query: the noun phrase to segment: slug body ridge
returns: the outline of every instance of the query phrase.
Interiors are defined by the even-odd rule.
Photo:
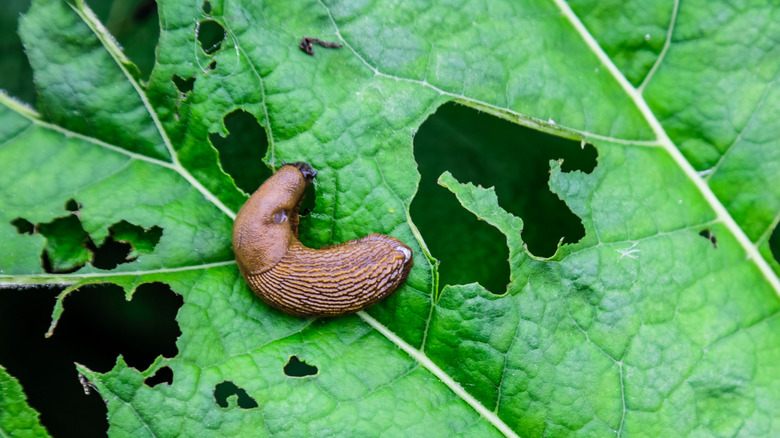
[[[239,270],[251,289],[268,304],[289,314],[306,317],[337,316],[356,312],[370,306],[394,292],[406,279],[413,265],[413,256],[410,248],[395,238],[379,234],[371,234],[362,238],[318,249],[307,248],[298,240],[299,210],[305,189],[318,173],[306,163],[299,162],[284,165],[258,188],[237,214],[233,230],[233,245]]]

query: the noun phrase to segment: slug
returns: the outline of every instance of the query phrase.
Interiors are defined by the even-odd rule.
[[[392,293],[405,281],[413,265],[413,256],[410,248],[395,238],[379,234],[371,234],[362,238],[318,249],[307,248],[298,240],[299,210],[305,189],[318,173],[307,162],[286,163],[253,193],[237,214],[233,230],[233,245],[239,269],[244,279],[257,296],[271,306],[289,314],[302,317],[329,317],[350,314],[369,307]]]

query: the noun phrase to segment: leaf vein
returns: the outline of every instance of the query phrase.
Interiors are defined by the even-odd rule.
[[[651,127],[657,138],[658,142],[695,186],[719,218],[731,232],[744,250],[748,260],[752,260],[767,281],[771,285],[778,295],[780,295],[780,280],[760,253],[704,180],[686,159],[669,137],[663,127],[642,96],[640,91],[635,89],[603,50],[582,23],[565,0],[554,0],[557,6],[580,34],[583,39],[602,63],[619,83],[627,94],[633,101]]]
[[[92,31],[115,62],[118,67],[136,91],[160,136],[171,157],[173,168],[200,192],[205,198],[216,206],[231,219],[235,219],[236,214],[204,186],[183,166],[179,160],[174,147],[152,105],[141,86],[128,71],[126,67],[130,62],[99,20],[89,8],[84,4],[83,0],[76,0],[75,4],[69,4],[72,8]]]
[[[664,45],[661,51],[653,65],[638,88],[638,92],[642,93],[644,89],[651,79],[659,67],[665,57],[669,47],[671,44],[672,37],[675,26],[679,8],[679,0],[674,0],[673,8]]]
[[[456,100],[463,104],[522,125],[567,138],[604,140],[619,144],[639,146],[656,147],[663,145],[657,141],[633,140],[622,139],[603,135],[555,124],[530,116],[484,101],[466,96],[462,92],[458,94],[446,91],[426,81],[390,75],[382,72],[367,61],[342,35],[329,7],[321,0],[317,0],[327,12],[336,34],[341,42],[346,47],[365,65],[377,76],[420,85],[431,89],[439,94]]]

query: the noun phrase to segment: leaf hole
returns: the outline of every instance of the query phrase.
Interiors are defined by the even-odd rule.
[[[216,59],[215,61],[214,59],[208,66],[208,71],[212,71],[216,69],[217,63]]]
[[[71,212],[75,212],[79,211],[82,207],[83,206],[79,203],[74,200],[76,199],[69,199],[65,204],[65,208],[66,210]]]
[[[88,248],[93,252],[92,265],[99,269],[110,270],[121,264],[135,261],[141,254],[152,254],[162,235],[162,228],[156,225],[146,229],[123,220],[108,227],[109,234],[99,248],[95,247],[93,242]]]
[[[163,231],[161,227],[154,225],[147,229],[141,226],[130,223],[124,220],[122,220],[109,227],[109,234],[116,240],[120,242],[126,242],[131,244],[134,252],[138,254],[151,254],[162,237]]]
[[[580,144],[581,152],[571,151],[572,153],[564,158],[564,154],[562,154],[561,171],[567,173],[578,171],[591,175],[597,164],[598,153],[594,145],[583,141]]]
[[[307,364],[305,361],[301,361],[297,356],[292,355],[283,369],[285,375],[292,377],[304,377],[316,375],[318,372],[318,367]]]
[[[195,76],[185,79],[178,75],[175,74],[171,76],[173,82],[180,94],[180,99],[184,99],[186,94],[194,89]]]
[[[157,5],[155,0],[145,0],[140,3],[136,8],[133,14],[133,20],[138,23],[143,22],[157,14]]]
[[[438,177],[448,169],[460,182],[470,182],[486,187],[495,187],[500,206],[524,221],[523,240],[532,254],[542,257],[553,256],[561,239],[566,244],[576,243],[585,235],[581,219],[549,188],[550,160],[562,160],[562,171],[592,172],[597,164],[597,150],[593,145],[540,132],[455,103],[448,103],[443,105],[423,123],[414,138],[415,157],[421,176],[420,186],[411,205],[411,214],[433,255],[441,259],[439,285],[466,284],[476,281],[495,293],[503,293],[509,281],[508,250],[504,235],[463,208],[452,193],[437,184]]]
[[[109,32],[118,41],[126,55],[132,62],[123,64],[136,80],[149,77],[155,62],[155,51],[159,38],[160,29],[157,3],[153,0],[136,0],[121,2],[117,1],[109,2],[90,2],[90,4]]]
[[[214,393],[215,402],[221,407],[226,408],[231,405],[244,409],[258,408],[258,404],[255,399],[248,395],[244,389],[235,385],[232,381],[223,381],[215,386]]]
[[[21,217],[10,221],[20,234],[41,234],[45,239],[41,254],[41,266],[46,273],[71,273],[80,269],[88,262],[98,269],[108,270],[113,269],[120,264],[132,262],[144,254],[152,254],[162,235],[164,229],[155,225],[147,229],[122,220],[109,226],[108,235],[98,247],[89,234],[84,230],[80,216],[81,204],[72,199],[66,202],[65,207],[69,214],[54,219],[49,222],[34,225],[29,221]]]
[[[308,215],[312,212],[315,207],[316,193],[314,184],[311,184],[305,188],[303,200],[302,199],[299,211],[299,216],[304,217]]]
[[[18,234],[28,234],[32,235],[35,230],[35,226],[29,221],[21,217],[17,217],[10,222],[11,225],[15,227]]]
[[[17,19],[30,8],[31,1],[2,1],[2,20],[3,25],[0,31],[0,37],[2,52],[0,56],[3,66],[0,76],[0,89],[9,96],[13,96],[21,102],[29,103],[31,107],[36,108],[36,88],[33,81],[33,75],[31,66],[18,32],[18,24]],[[3,134],[8,135],[8,131]]]
[[[202,5],[202,9],[205,15],[211,15],[212,10],[212,6],[210,2],[207,0],[205,0]]]
[[[93,266],[99,269],[108,270],[116,268],[120,264],[130,262],[136,259],[135,257],[129,257],[133,247],[128,243],[115,240],[112,236],[107,236],[102,244],[97,248],[91,240],[87,243],[87,247],[93,255],[91,262]]]
[[[157,370],[154,375],[149,377],[144,380],[144,384],[150,387],[153,387],[160,384],[165,383],[170,386],[173,382],[173,372],[170,367],[164,366]]]
[[[770,236],[769,243],[770,250],[776,262],[780,263],[780,223],[775,228]]]
[[[117,356],[121,354],[129,365],[142,370],[148,368],[158,356],[173,357],[179,353],[175,341],[181,334],[175,317],[184,300],[172,291],[167,284],[156,282],[139,285],[132,296],[132,300],[128,301],[121,287],[111,284],[86,286],[67,296],[64,303],[65,309],[52,338],[67,338],[73,341],[70,347],[78,361],[95,370],[109,370],[114,366]]]
[[[262,158],[266,153],[268,146],[266,131],[253,115],[243,110],[236,110],[226,115],[223,120],[225,130],[228,135],[213,133],[209,135],[209,139],[218,152],[219,160],[223,170],[232,177],[238,187],[246,193],[253,193],[273,172],[262,162]]]
[[[710,242],[716,250],[717,248],[717,239],[713,232],[709,229],[704,229],[699,232],[699,235],[710,241]]]
[[[226,34],[223,27],[217,22],[213,20],[201,20],[196,27],[196,35],[203,51],[207,55],[212,55],[220,49],[222,43],[226,37]]]
[[[20,380],[30,405],[40,412],[42,421],[51,436],[72,436],[77,429],[79,437],[104,436],[108,427],[106,405],[100,396],[85,396],[83,387],[74,371],[74,362],[84,363],[85,358],[93,363],[92,355],[107,354],[102,345],[87,345],[94,333],[86,332],[84,336],[62,336],[58,331],[55,337],[47,338],[43,336],[51,321],[52,308],[58,295],[65,288],[39,285],[16,289],[3,289],[0,295],[0,332],[5,335],[0,337],[0,363]],[[105,362],[109,368],[114,364],[116,355],[106,358]],[[93,314],[78,315],[87,320],[95,318]],[[88,358],[84,351],[90,351]]]

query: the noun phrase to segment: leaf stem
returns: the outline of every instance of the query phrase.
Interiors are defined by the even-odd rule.
[[[37,284],[69,285],[77,283],[80,280],[95,278],[100,279],[108,277],[128,277],[181,272],[186,271],[206,269],[236,264],[235,260],[217,262],[205,264],[179,267],[173,268],[163,268],[151,270],[137,271],[121,271],[77,273],[60,275],[44,274],[14,275],[10,274],[0,274],[0,287],[27,287]]]

